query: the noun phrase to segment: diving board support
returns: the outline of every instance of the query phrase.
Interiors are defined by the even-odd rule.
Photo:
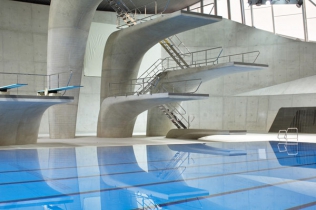
[[[44,90],[37,91],[37,95],[42,96],[55,96],[60,95],[59,91],[66,91],[68,90],[75,89],[83,87],[84,86],[64,86],[66,87],[61,87],[49,89],[45,88]]]

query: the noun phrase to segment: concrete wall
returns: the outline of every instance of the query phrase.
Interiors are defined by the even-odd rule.
[[[312,43],[306,43],[285,38],[260,30],[227,20],[224,20],[219,23],[192,30],[178,35],[191,50],[190,51],[220,46],[224,48],[223,55],[259,50],[261,54],[258,59],[257,63],[269,64],[269,68],[265,70],[252,72],[229,75],[204,83],[198,93],[208,93],[211,97],[207,100],[200,101],[184,102],[183,105],[191,115],[195,115],[196,119],[192,124],[192,128],[219,129],[246,129],[252,131],[268,131],[279,108],[284,107],[301,106],[312,106],[314,102],[316,94],[293,94],[274,96],[265,96],[237,97],[234,95],[295,80],[301,78],[312,76],[316,74],[316,45]]]
[[[49,6],[17,2],[4,0],[0,0],[0,72],[12,72],[34,74],[47,74],[47,38],[48,28]],[[82,84],[86,88],[82,88],[79,105],[77,133],[96,133],[97,117],[99,109],[100,77],[82,77]],[[25,76],[19,78],[19,83],[28,83],[29,85],[18,90],[20,94],[27,94],[36,95],[36,91],[46,87],[46,79],[38,77]],[[113,13],[106,13],[97,11],[92,22],[99,23],[116,24],[116,15]],[[0,86],[15,83],[17,83],[16,76],[11,76],[0,74]],[[48,124],[48,115],[46,111],[43,117],[39,133],[43,135],[47,135],[49,131]],[[89,106],[86,106],[85,101],[89,101]],[[12,94],[16,94],[16,91],[12,91]],[[92,115],[90,110],[93,110]]]
[[[4,0],[0,0],[0,72],[12,72],[34,74],[47,74],[47,38],[48,28],[49,6]],[[84,87],[80,92],[78,110],[76,135],[96,135],[97,123],[100,104],[100,82],[101,68],[98,70],[93,69],[95,66],[88,65],[92,69],[86,68],[83,74],[81,83]],[[28,83],[29,85],[18,90],[12,91],[12,94],[20,93],[25,94],[35,95],[37,90],[40,90],[46,87],[46,81],[43,77],[25,76],[19,76],[19,83]],[[110,25],[112,31],[116,23],[116,14],[111,12],[104,12],[96,11],[93,20],[93,25],[98,26],[102,25],[106,26]],[[156,44],[144,57],[145,62],[141,64],[140,74],[142,73],[159,58],[161,57],[161,47]],[[143,113],[138,119],[134,129],[137,134],[144,134],[146,130],[146,113]],[[46,111],[43,116],[39,133],[42,135],[48,135],[49,131],[48,122],[48,115]],[[0,86],[18,82],[15,76],[11,76],[0,74]],[[103,53],[105,46],[100,46]],[[103,56],[102,54],[100,62],[102,62]],[[94,26],[94,31],[98,28]]]

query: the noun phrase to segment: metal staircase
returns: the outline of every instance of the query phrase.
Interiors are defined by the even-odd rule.
[[[175,112],[178,112],[175,110],[170,109],[170,107],[166,104],[162,104],[164,105],[159,105],[158,107],[170,120],[178,129],[187,129],[187,126],[181,121],[185,118],[181,117],[183,118],[181,119],[177,117]]]
[[[130,12],[129,8],[120,1],[118,0],[108,0],[109,5],[115,10],[118,16],[118,17],[122,18],[122,19],[129,27],[132,26],[136,25],[136,21],[132,14],[128,13],[129,10]]]
[[[181,51],[180,53],[175,46],[172,43],[170,37],[159,42],[161,45],[171,57],[182,69],[187,68],[189,68],[189,66],[186,61],[185,61],[181,55]]]
[[[182,167],[183,169],[184,170],[180,171],[180,176],[185,170],[187,168],[182,166],[182,165],[189,157],[189,153],[187,152],[182,152],[178,151],[168,163],[164,169],[158,173],[157,177],[162,179],[164,180],[169,179],[169,180],[173,178],[171,176]]]

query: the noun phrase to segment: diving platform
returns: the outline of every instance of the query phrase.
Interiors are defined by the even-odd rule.
[[[39,129],[41,120],[44,112],[51,106],[58,104],[68,103],[73,102],[74,98],[73,97],[59,96],[40,96],[18,95],[0,95],[0,117],[1,115],[0,124],[0,146],[11,145],[16,145],[33,144],[37,142],[38,134]]]
[[[65,87],[61,87],[50,89],[48,89],[37,91],[37,94],[41,96],[46,95],[52,95],[56,94],[55,95],[59,93],[57,92],[71,90],[71,89],[75,89],[83,87],[84,86],[63,86]]]
[[[117,138],[132,137],[133,130],[136,119],[139,114],[151,108],[159,105],[164,104],[175,102],[206,99],[210,96],[207,94],[198,94],[176,93],[155,93],[157,94],[134,95],[113,97],[109,97],[103,100],[100,109],[98,123],[97,136],[100,137]]]

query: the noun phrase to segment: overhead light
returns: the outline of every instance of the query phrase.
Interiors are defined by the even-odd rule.
[[[256,3],[256,6],[261,6],[262,4],[262,0],[258,0]]]
[[[271,1],[269,0],[267,0],[265,4],[267,5],[271,5]]]
[[[303,4],[303,0],[297,0],[297,3],[296,5],[299,9]]]

